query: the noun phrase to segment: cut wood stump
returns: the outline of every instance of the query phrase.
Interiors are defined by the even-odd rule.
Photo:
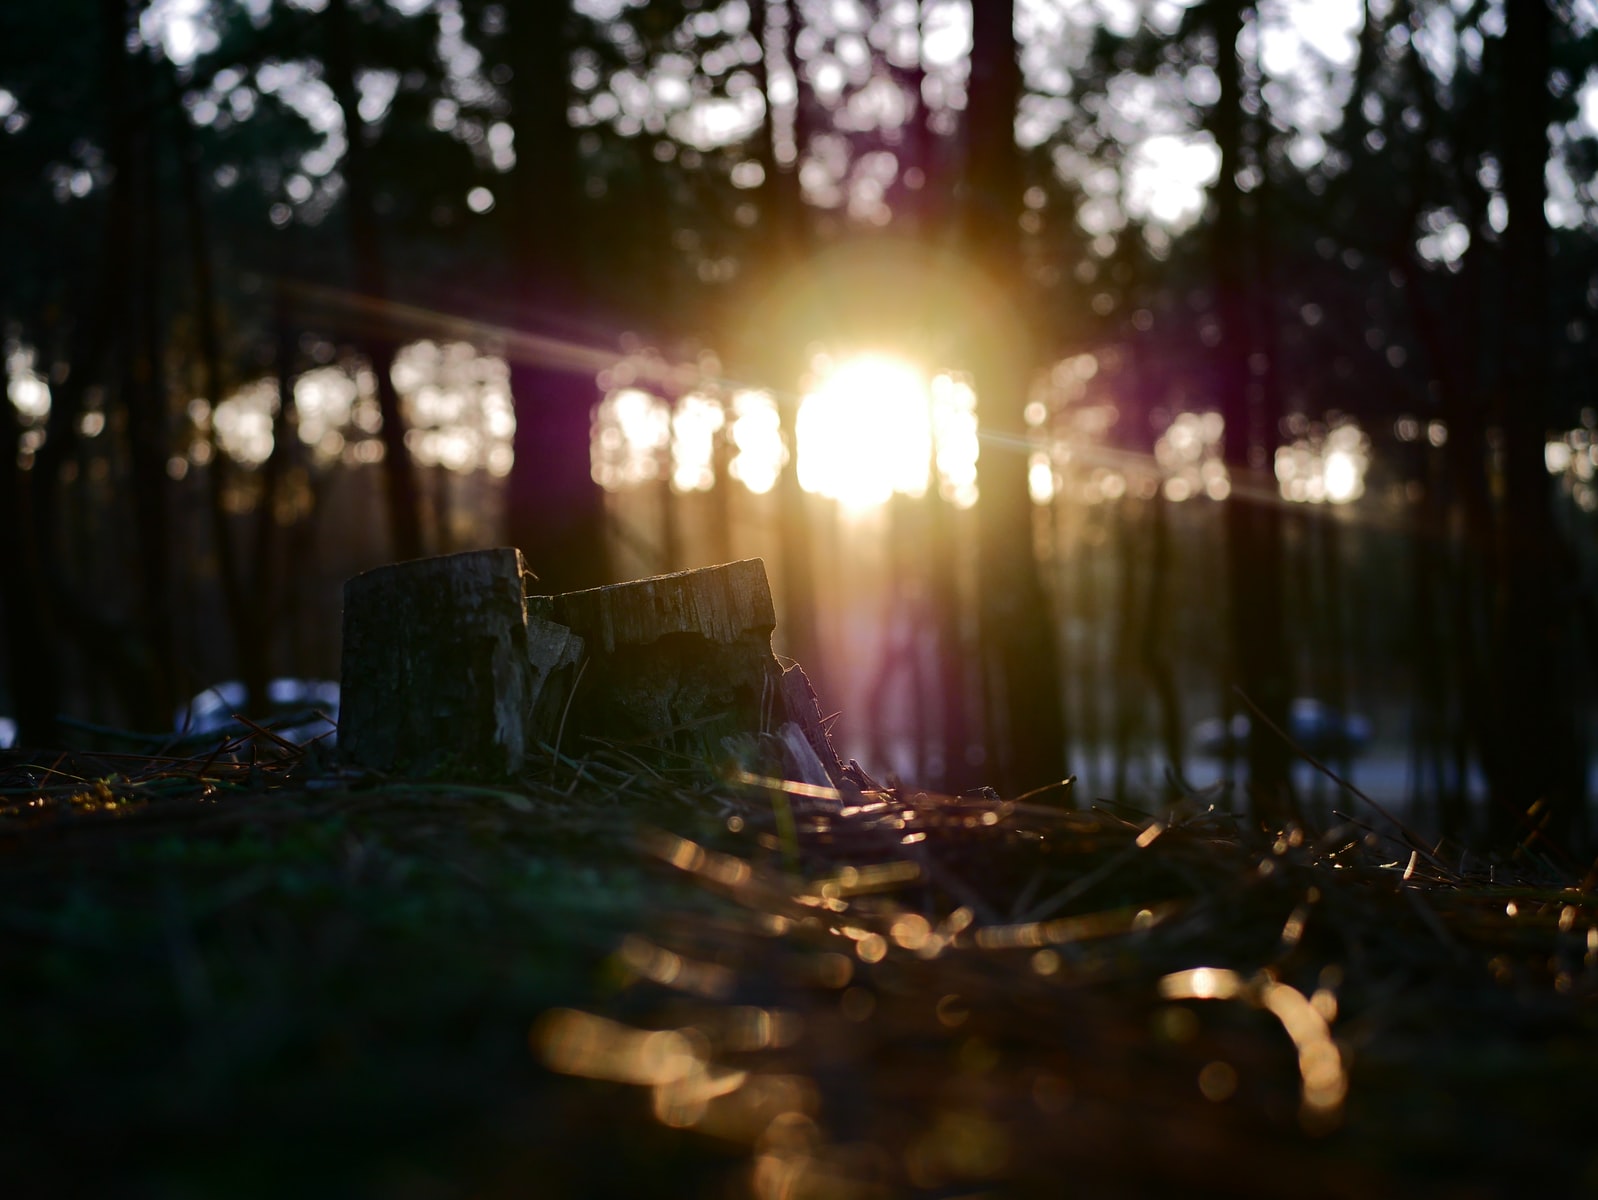
[[[782,670],[770,648],[776,615],[763,562],[751,559],[599,588],[550,596],[525,594],[532,577],[515,549],[494,549],[401,563],[358,575],[346,584],[340,742],[354,763],[385,772],[513,775],[548,746],[580,754],[583,740],[595,738],[716,760],[739,738],[773,749],[778,769],[807,782],[849,787],[854,763],[843,767],[827,738],[815,694],[797,666]]]
[[[747,560],[549,597],[530,597],[529,611],[544,613],[585,640],[590,656],[571,702],[566,737],[592,735],[612,740],[645,742],[690,753],[719,753],[722,739],[738,733],[767,730],[780,711],[777,685],[781,672],[770,646],[776,613],[762,560]]]
[[[534,713],[547,713],[553,703],[545,693],[559,693],[582,652],[581,641],[567,629],[529,618],[526,607],[523,560],[516,549],[491,549],[394,564],[358,575],[345,585],[340,740],[352,761],[378,770],[418,774],[447,771],[475,775],[507,775],[523,768],[532,745]]]

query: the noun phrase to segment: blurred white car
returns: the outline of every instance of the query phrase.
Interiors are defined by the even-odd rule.
[[[281,677],[268,681],[268,704],[260,714],[244,714],[288,741],[301,744],[320,738],[326,744],[335,744],[340,701],[340,688],[338,682]],[[180,734],[227,733],[245,734],[249,729],[233,718],[241,711],[245,701],[245,687],[241,681],[229,680],[208,687],[177,710],[173,729]],[[275,720],[286,717],[304,717],[289,725],[275,726]]]

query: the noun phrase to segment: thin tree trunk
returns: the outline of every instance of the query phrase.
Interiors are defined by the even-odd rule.
[[[250,567],[254,636],[250,700],[264,713],[271,667],[273,643],[278,628],[284,585],[279,549],[282,541],[279,508],[284,485],[298,451],[298,432],[294,388],[294,343],[288,315],[286,292],[280,287],[274,305],[278,378],[278,403],[273,425],[273,447],[261,469],[261,492],[256,514]]]
[[[928,497],[929,511],[928,537],[932,548],[928,568],[928,592],[936,638],[938,667],[935,683],[941,744],[942,775],[937,784],[947,792],[958,794],[982,784],[971,762],[971,660],[962,617],[958,564],[959,548],[951,506],[938,495]]]
[[[724,409],[723,427],[715,433],[712,445],[713,485],[708,495],[711,553],[714,562],[721,563],[733,561],[732,511],[735,482],[730,473],[730,465],[733,458],[733,444],[731,438],[732,412]],[[723,394],[722,401],[726,405],[729,399]]]
[[[1080,770],[1089,788],[1096,791],[1102,787],[1100,764],[1103,747],[1101,657],[1101,615],[1098,597],[1099,544],[1086,525],[1099,519],[1099,513],[1090,509],[1083,512],[1083,535],[1078,540],[1074,563],[1076,623],[1084,635],[1076,650],[1074,661],[1077,668],[1077,727],[1081,736],[1082,752]]]
[[[530,0],[510,10],[511,100],[517,163],[507,182],[508,201],[518,217],[509,227],[510,251],[520,283],[518,320],[561,331],[575,327],[589,301],[583,273],[582,165],[577,132],[570,126],[570,0]],[[511,389],[516,408],[513,467],[506,483],[506,542],[521,549],[545,591],[566,591],[609,582],[604,493],[592,477],[590,453],[592,414],[599,398],[595,380],[588,372],[525,359],[511,362]]]
[[[935,697],[923,697],[929,708],[935,707],[942,771],[936,782],[945,792],[959,794],[982,785],[981,772],[971,763],[972,681],[973,658],[966,634],[960,583],[960,545],[953,509],[941,494],[934,445],[929,466],[930,489],[927,498],[927,543],[925,568],[929,622],[935,634]],[[946,184],[924,94],[926,3],[916,3],[917,58],[910,75],[915,107],[906,141],[909,167],[919,170],[923,181],[914,205],[905,214],[912,235],[930,250],[947,241],[950,231]]]
[[[798,483],[797,411],[802,399],[802,382],[808,370],[801,333],[795,329],[770,330],[755,367],[771,389],[778,409],[781,435],[791,458],[777,479],[778,541],[782,558],[782,626],[784,643],[791,655],[805,666],[822,695],[827,693],[817,622],[813,567],[814,552],[803,492]],[[809,250],[807,215],[798,176],[808,135],[804,113],[803,79],[795,46],[800,16],[796,0],[788,0],[781,58],[795,85],[793,159],[781,162],[769,62],[774,53],[769,0],[754,0],[751,9],[751,32],[763,51],[752,69],[765,103],[764,125],[755,149],[763,174],[763,190],[769,233],[760,267],[765,289],[801,287]]]
[[[1267,499],[1251,503],[1246,497],[1250,479],[1268,480],[1269,460],[1264,414],[1250,397],[1250,360],[1255,350],[1250,333],[1251,282],[1246,264],[1250,246],[1262,233],[1246,226],[1237,175],[1244,165],[1245,115],[1238,41],[1243,29],[1243,6],[1235,0],[1211,0],[1210,14],[1218,48],[1217,67],[1220,94],[1211,120],[1222,161],[1215,189],[1213,261],[1218,296],[1221,339],[1217,349],[1218,384],[1225,424],[1225,458],[1235,491],[1226,506],[1227,569],[1235,684],[1278,726],[1284,724],[1289,692],[1282,632],[1280,528],[1277,507]],[[1256,721],[1247,748],[1250,812],[1260,822],[1275,826],[1291,817],[1287,748]]]
[[[1026,430],[1022,417],[1033,361],[1030,331],[1022,328],[1024,301],[1013,321],[986,321],[970,351],[982,426],[992,435],[979,464],[980,579],[980,629],[987,676],[995,690],[988,724],[989,748],[997,753],[998,784],[1011,793],[1053,782],[1065,772],[1065,741],[1055,624],[1033,549],[1033,508],[1027,481],[1027,458],[1003,444],[1024,444]],[[964,217],[967,248],[1013,293],[1026,290],[1017,229],[1023,182],[1020,157],[1013,130],[1022,89],[1014,28],[1015,0],[988,0],[973,7],[973,34],[966,130],[968,195]]]
[[[163,201],[160,176],[163,142],[154,121],[143,121],[134,126],[128,144],[129,164],[140,184],[137,194],[141,233],[136,239],[137,296],[130,286],[131,322],[138,335],[124,343],[131,353],[126,361],[129,460],[139,551],[141,621],[149,646],[149,668],[146,680],[146,717],[165,723],[176,704],[174,630],[171,599],[172,544],[167,463],[170,447],[164,365],[164,336],[161,280],[163,267]],[[154,98],[153,67],[144,55],[132,55],[130,61],[140,94]]]
[[[869,750],[873,764],[886,764],[892,756],[885,729],[887,715],[902,716],[908,709],[911,719],[912,764],[908,779],[922,785],[922,747],[924,727],[919,721],[925,682],[921,676],[919,630],[923,619],[918,567],[925,548],[924,532],[914,520],[917,502],[897,493],[888,499],[886,543],[886,602],[880,651],[866,695],[870,726]]]
[[[1503,435],[1503,500],[1499,526],[1494,635],[1498,679],[1493,698],[1494,719],[1484,755],[1493,794],[1488,827],[1494,844],[1504,847],[1538,829],[1556,844],[1585,839],[1585,786],[1576,728],[1568,645],[1573,624],[1561,567],[1561,538],[1553,517],[1550,482],[1544,466],[1544,444],[1552,413],[1547,366],[1548,225],[1545,209],[1551,109],[1548,86],[1552,18],[1545,0],[1506,0],[1505,101],[1502,152],[1509,223],[1501,243],[1506,273],[1505,369],[1496,409]]]
[[[1144,669],[1152,685],[1160,715],[1161,741],[1168,767],[1179,784],[1184,778],[1184,731],[1182,725],[1181,705],[1172,659],[1167,647],[1171,564],[1171,545],[1169,525],[1169,503],[1161,487],[1157,487],[1150,501],[1149,580],[1146,591],[1142,638],[1140,646]]]
[[[327,15],[328,38],[325,59],[329,85],[343,117],[347,146],[341,169],[344,180],[356,286],[361,298],[379,314],[389,297],[364,120],[360,116],[355,79],[355,28],[348,0],[328,0]],[[422,552],[418,490],[414,465],[405,443],[405,427],[400,401],[392,376],[395,347],[392,338],[378,334],[364,334],[359,344],[373,371],[382,425],[381,438],[384,449],[384,475],[392,556],[403,561],[419,557]]]
[[[1114,501],[1119,597],[1117,604],[1118,618],[1114,664],[1113,797],[1119,804],[1128,801],[1127,780],[1134,728],[1141,724],[1139,716],[1143,707],[1135,647],[1138,627],[1139,597],[1135,524],[1126,511],[1135,502],[1126,494]]]
[[[1426,470],[1430,457],[1419,440],[1410,451],[1411,476],[1421,481],[1424,490],[1413,534],[1410,643],[1412,647],[1414,703],[1416,707],[1412,753],[1416,800],[1425,798],[1427,773],[1431,779],[1431,800],[1435,807],[1439,835],[1458,839],[1464,836],[1468,821],[1463,786],[1454,787],[1442,767],[1448,703],[1445,662],[1439,628],[1445,618],[1437,596],[1437,582],[1446,579],[1448,568],[1440,472]]]
[[[1350,657],[1345,598],[1346,581],[1344,570],[1343,532],[1340,519],[1328,505],[1317,516],[1322,604],[1321,613],[1324,664],[1319,698],[1331,708],[1338,719],[1346,722],[1350,708],[1350,694],[1348,664]],[[1324,777],[1317,771],[1313,777],[1314,797],[1317,807],[1321,807],[1325,798]],[[1350,776],[1351,765],[1346,751],[1330,757],[1346,778]]]
[[[18,459],[21,431],[16,408],[8,399],[0,396],[0,560],[11,565],[0,573],[0,608],[4,614],[9,690],[15,715],[19,746],[44,746],[54,741],[54,719],[60,703],[53,639],[40,594],[40,570],[35,550],[29,501],[32,479],[20,469]],[[0,328],[5,324],[4,314],[0,314]]]
[[[269,670],[260,651],[263,633],[254,596],[244,577],[233,527],[225,502],[230,465],[215,434],[214,414],[225,387],[208,220],[200,185],[198,153],[185,114],[175,109],[173,116],[178,142],[180,180],[191,254],[191,270],[202,385],[213,415],[207,427],[211,458],[205,467],[210,521],[218,582],[232,639],[235,665],[245,690],[244,709],[251,712],[264,712]]]

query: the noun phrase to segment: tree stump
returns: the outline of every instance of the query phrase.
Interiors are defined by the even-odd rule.
[[[559,693],[563,672],[570,673],[583,648],[571,631],[528,616],[525,598],[525,567],[516,549],[492,549],[394,564],[358,575],[345,584],[340,744],[355,763],[380,770],[420,774],[440,771],[497,776],[517,772],[528,759],[534,714],[549,714],[545,693]]]
[[[497,548],[396,564],[359,575],[346,583],[340,742],[354,763],[382,771],[498,777],[516,773],[545,744],[571,748],[585,735],[719,760],[739,738],[767,747],[770,768],[811,783],[860,788],[855,764],[841,764],[826,735],[815,693],[797,666],[783,672],[770,648],[776,615],[763,563],[758,558],[554,596],[525,595],[529,575],[517,550]]]
[[[566,736],[591,735],[622,741],[641,741],[698,755],[720,755],[722,739],[738,733],[766,731],[781,721],[780,669],[769,645],[776,614],[762,560],[747,560],[549,597],[529,597],[529,612],[546,616],[581,637],[591,654],[572,698]]]

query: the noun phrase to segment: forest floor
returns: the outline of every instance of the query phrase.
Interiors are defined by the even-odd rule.
[[[1092,1196],[1495,1196],[1598,1191],[1591,1097],[1598,1072],[1598,900],[1578,869],[1524,849],[1498,863],[1369,831],[1356,811],[1326,829],[1259,832],[1196,796],[1152,817],[1055,790],[1014,801],[868,793],[839,802],[599,742],[499,788],[354,775],[312,752],[278,753],[264,734],[223,754],[6,753],[0,760],[0,1169],[7,1196],[689,1197]]]

